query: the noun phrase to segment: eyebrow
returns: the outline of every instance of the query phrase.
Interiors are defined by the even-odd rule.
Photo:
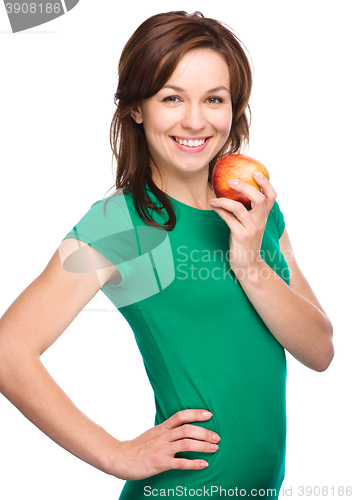
[[[221,90],[225,90],[230,93],[229,89],[228,89],[224,86],[220,86],[216,87],[207,91],[206,93],[212,93],[217,92]],[[185,92],[185,90],[179,87],[171,85],[167,85],[163,87],[163,89],[168,88],[178,92]]]

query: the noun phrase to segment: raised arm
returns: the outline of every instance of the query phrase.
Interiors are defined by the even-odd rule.
[[[325,371],[333,359],[334,352],[332,337],[333,331],[331,323],[297,264],[286,229],[278,242],[290,269],[290,286],[276,274],[261,257],[261,243],[268,215],[276,198],[276,193],[267,178],[262,175],[258,177],[254,173],[256,182],[261,186],[263,194],[242,180],[235,183],[229,182],[234,189],[241,192],[252,201],[252,208],[249,212],[241,203],[225,198],[210,200],[213,207],[230,227],[230,265],[245,293],[270,331],[283,347],[302,363],[312,369],[319,371]]]
[[[286,258],[290,272],[290,287],[264,262],[260,260],[255,264],[251,273],[245,273],[244,278],[240,279],[241,285],[259,314],[272,333],[287,351],[306,366],[317,371],[323,371],[327,369],[334,355],[332,339],[332,325],[297,263],[291,245],[286,228],[280,240],[281,249]],[[261,277],[267,275],[267,280]]]

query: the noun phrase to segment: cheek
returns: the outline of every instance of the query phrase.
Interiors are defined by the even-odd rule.
[[[147,137],[154,137],[161,135],[166,134],[169,130],[175,123],[175,117],[171,117],[170,113],[163,113],[153,113],[144,121],[144,125],[145,133]]]
[[[226,111],[220,116],[219,117],[217,128],[221,134],[228,136],[230,132],[232,123],[232,114],[231,109],[230,111]]]

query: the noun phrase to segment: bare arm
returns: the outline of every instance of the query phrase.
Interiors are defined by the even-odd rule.
[[[230,265],[244,291],[262,319],[279,343],[303,364],[317,371],[323,371],[329,366],[334,354],[332,338],[333,331],[331,322],[325,313],[296,262],[286,229],[280,239],[281,250],[287,258],[291,276],[290,287],[278,275],[261,257],[261,243],[269,212],[276,198],[276,194],[268,179],[263,176],[259,177],[255,176],[256,182],[261,186],[263,193],[241,180],[233,184],[231,180],[230,186],[246,195],[252,202],[252,208],[249,212],[241,203],[225,198],[220,198],[210,201],[213,207],[230,227]]]
[[[307,366],[317,371],[324,371],[330,363],[334,354],[332,339],[332,325],[297,263],[291,247],[289,237],[285,229],[280,241],[281,250],[287,257],[291,280],[289,286],[263,261],[256,262],[251,273],[246,273],[244,278],[240,280],[241,285],[259,314],[272,333],[277,339],[294,357]]]
[[[0,391],[33,423],[54,441],[78,458],[107,473],[122,479],[142,479],[169,469],[202,469],[207,465],[204,461],[175,458],[177,452],[190,450],[213,453],[217,450],[219,437],[202,427],[187,424],[191,422],[208,420],[212,415],[200,409],[181,410],[161,424],[150,429],[135,439],[127,441],[119,441],[80,411],[54,380],[41,362],[40,357],[64,331],[105,282],[120,282],[120,272],[100,254],[84,243],[80,242],[83,252],[78,262],[81,272],[68,272],[62,264],[78,243],[75,239],[68,239],[62,243],[43,272],[16,299],[0,319]],[[82,262],[86,269],[82,272]]]
[[[109,470],[110,460],[118,441],[112,437],[80,411],[53,379],[40,360],[41,354],[47,350],[70,324],[77,315],[99,290],[101,285],[96,273],[75,273],[64,271],[58,249],[43,272],[25,289],[4,314],[0,321],[0,390],[25,416],[53,440],[78,457],[103,471]],[[110,274],[107,266],[106,275]]]

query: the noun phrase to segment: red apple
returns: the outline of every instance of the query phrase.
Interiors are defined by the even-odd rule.
[[[215,193],[217,197],[225,197],[242,203],[247,209],[251,209],[251,202],[246,196],[230,187],[227,180],[234,179],[241,179],[254,187],[260,191],[261,189],[259,185],[254,181],[253,174],[257,171],[259,171],[269,179],[269,173],[263,164],[256,160],[248,156],[241,154],[236,154],[223,157],[217,162],[213,170],[212,181]]]

